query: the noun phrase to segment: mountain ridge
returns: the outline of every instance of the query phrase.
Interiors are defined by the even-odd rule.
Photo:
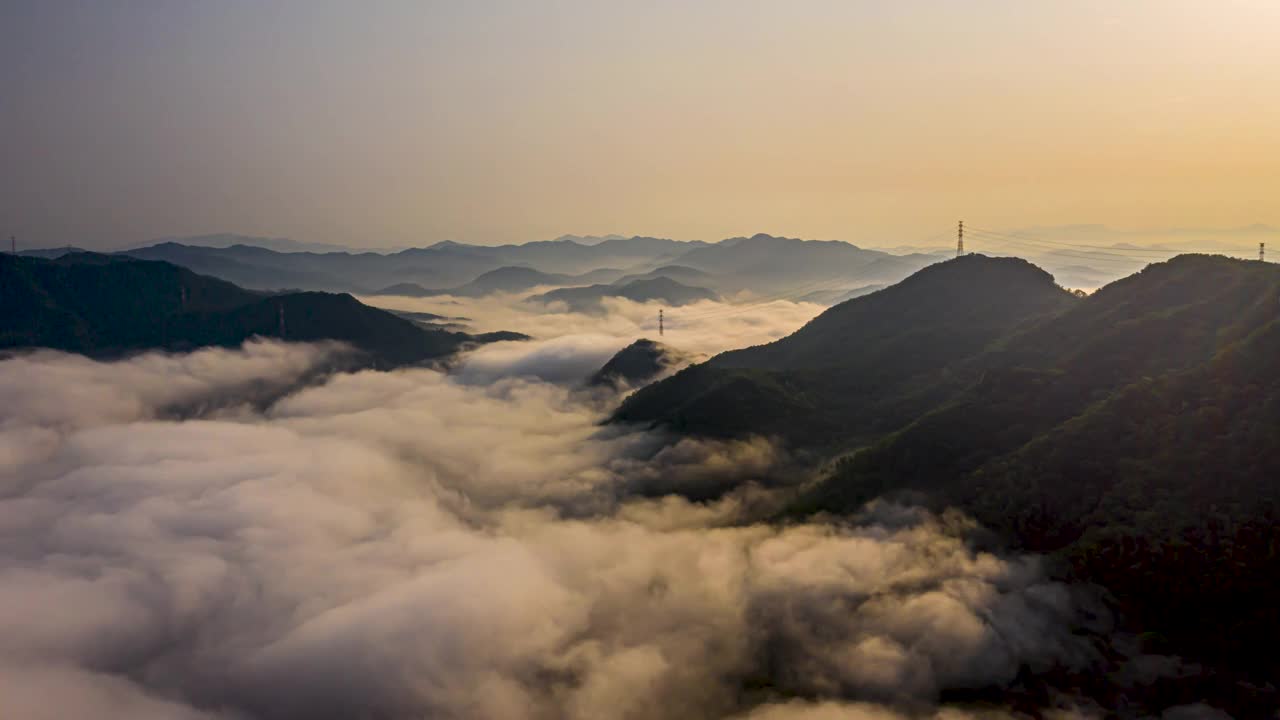
[[[222,280],[201,275],[172,264],[123,256],[88,253],[66,255],[55,260],[7,256],[0,258],[0,297],[10,310],[0,321],[0,348],[48,347],[104,359],[150,349],[181,351],[207,346],[234,346],[253,336],[275,337],[292,341],[336,340],[346,342],[365,354],[374,367],[391,367],[441,359],[469,345],[499,339],[517,339],[515,334],[479,336],[426,328],[388,312],[362,304],[351,295],[312,291],[276,294],[249,291]]]

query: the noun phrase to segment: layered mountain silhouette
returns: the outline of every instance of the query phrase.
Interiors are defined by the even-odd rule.
[[[709,289],[689,286],[664,276],[649,278],[614,284],[598,284],[585,287],[562,288],[528,298],[529,302],[548,304],[553,303],[563,303],[572,311],[588,312],[600,308],[603,298],[622,298],[638,302],[658,301],[671,306],[682,306],[702,300],[718,300],[718,295]]]
[[[485,272],[467,284],[452,288],[434,289],[423,288],[415,283],[400,283],[378,290],[373,294],[390,295],[405,295],[422,297],[446,295],[465,297],[479,297],[497,292],[517,293],[541,286],[560,286],[614,280],[623,272],[612,268],[603,268],[579,275],[569,275],[543,272],[524,266],[508,266]]]
[[[454,295],[475,296],[497,291],[516,292],[539,286],[580,286],[664,278],[721,293],[795,297],[808,294],[817,302],[830,301],[864,286],[891,284],[940,259],[939,255],[916,253],[895,255],[836,241],[810,241],[759,234],[712,243],[645,237],[564,238],[516,245],[484,246],[445,241],[427,247],[385,252],[317,251],[318,246],[272,238],[260,239],[228,235],[170,240],[124,252],[132,257],[170,262],[253,289],[272,290],[287,288],[371,294]]]
[[[299,341],[338,340],[356,347],[374,366],[389,367],[443,358],[471,344],[524,337],[512,332],[476,336],[427,328],[388,312],[367,306],[346,294],[303,292],[269,295],[256,292],[167,263],[88,253],[72,253],[53,260],[6,255],[0,258],[0,301],[7,310],[0,319],[0,348],[47,347],[98,357],[110,357],[147,349],[186,350],[206,346],[234,346],[255,335]]]
[[[650,280],[663,277],[689,285],[712,286],[717,282],[714,274],[690,267],[678,265],[665,265],[644,273],[626,275],[616,280],[619,285],[635,281]]]
[[[1081,299],[1064,291],[1046,273],[1020,260],[967,256],[926,268],[896,286],[833,307],[797,332],[774,343],[723,354],[635,392],[618,409],[615,419],[716,436],[768,435],[796,448],[844,458],[793,503],[791,514],[854,512],[872,498],[898,495],[965,510],[1016,547],[1053,555],[1068,576],[1105,585],[1124,626],[1219,669],[1226,684],[1262,682],[1280,673],[1273,649],[1280,640],[1280,583],[1280,385],[1275,372],[1280,354],[1280,266],[1217,256],[1185,255],[1149,267]]]
[[[692,250],[679,257],[677,264],[733,279],[733,289],[745,289],[762,293],[792,292],[797,288],[812,290],[827,289],[837,285],[847,291],[866,284],[896,282],[924,267],[939,261],[939,256],[921,254],[895,255],[861,248],[845,242],[806,240],[758,234],[748,237],[733,238]]]

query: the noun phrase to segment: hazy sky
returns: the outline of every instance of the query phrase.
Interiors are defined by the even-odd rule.
[[[1094,222],[1126,227],[1280,224],[1280,1],[1066,0],[694,2],[422,2],[2,0],[0,9],[0,236],[16,232],[25,243],[108,247],[165,235],[232,232],[374,246],[456,240],[487,243],[609,232],[709,239],[760,232],[894,245],[948,232],[958,217],[985,228]]]

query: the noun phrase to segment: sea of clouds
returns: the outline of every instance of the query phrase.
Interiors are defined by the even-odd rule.
[[[359,718],[634,719],[737,718],[791,720],[1013,717],[1005,708],[942,703],[946,690],[1004,686],[1026,670],[1089,666],[1095,651],[1078,633],[1074,593],[1045,577],[1035,557],[1001,557],[973,549],[971,523],[958,516],[875,502],[857,517],[782,525],[764,522],[778,501],[777,476],[800,472],[768,441],[701,442],[600,425],[616,398],[583,392],[563,369],[572,364],[579,379],[643,332],[643,305],[587,326],[586,319],[486,308],[478,301],[456,313],[537,336],[537,341],[484,347],[449,371],[341,372],[345,348],[254,340],[237,349],[208,349],[182,355],[146,354],[110,363],[44,351],[0,359],[0,715],[17,718],[318,720]],[[721,316],[722,334],[683,346],[701,354],[769,339],[798,325],[817,309],[794,306],[764,317]],[[673,490],[730,480],[738,489],[713,502],[692,503]],[[1045,717],[1083,717],[1065,701]]]

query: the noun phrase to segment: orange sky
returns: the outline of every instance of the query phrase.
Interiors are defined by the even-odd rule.
[[[0,89],[8,107],[0,154],[0,230],[40,244],[118,245],[164,235],[233,232],[372,246],[426,244],[444,239],[489,243],[545,239],[564,233],[621,233],[711,239],[760,231],[892,246],[947,232],[960,216],[987,228],[1100,222],[1122,228],[1280,224],[1280,3],[1269,0],[1001,1],[872,3],[851,1],[598,3],[590,2],[222,2],[52,3],[18,0],[0,10],[9,39],[0,49]]]

